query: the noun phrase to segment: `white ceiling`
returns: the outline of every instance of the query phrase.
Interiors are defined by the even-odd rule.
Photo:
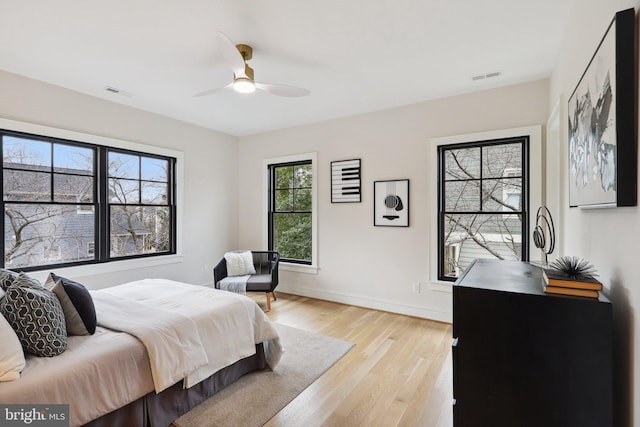
[[[0,0],[0,69],[234,135],[241,136],[409,104],[437,98],[548,77],[554,65],[566,22],[575,0],[329,0],[317,1],[293,0]],[[247,96],[228,90],[200,99],[192,95],[231,82],[233,73],[223,63],[216,36],[220,30],[236,43],[250,44],[255,50],[250,65],[254,68],[256,81],[292,85],[312,90],[305,98],[285,98],[259,92]],[[470,76],[500,71],[500,77],[471,82]],[[133,94],[130,98],[103,90],[108,85]]]

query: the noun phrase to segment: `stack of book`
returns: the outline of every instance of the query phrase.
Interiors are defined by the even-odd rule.
[[[546,293],[554,294],[578,296],[594,298],[598,298],[599,293],[602,289],[602,283],[590,276],[578,279],[570,277],[564,273],[556,270],[543,269],[544,289]]]

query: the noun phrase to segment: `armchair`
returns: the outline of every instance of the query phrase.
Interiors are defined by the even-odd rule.
[[[256,273],[250,276],[245,287],[247,292],[264,292],[266,296],[267,310],[269,312],[271,305],[271,296],[277,301],[275,290],[278,284],[278,277],[279,255],[278,251],[251,251],[254,265]],[[219,281],[228,276],[226,261],[223,257],[222,259],[214,268],[214,285],[219,290]]]

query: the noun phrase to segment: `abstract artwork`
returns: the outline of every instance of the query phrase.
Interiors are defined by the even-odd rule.
[[[331,203],[357,203],[361,202],[361,159],[350,159],[352,160],[334,161],[331,162]]]
[[[636,161],[634,79],[634,10],[630,9],[616,14],[569,100],[568,110],[569,128],[569,201],[571,207],[601,207],[634,206],[636,202]]]
[[[374,226],[384,226],[409,227],[409,179],[402,180],[380,181],[374,181]]]

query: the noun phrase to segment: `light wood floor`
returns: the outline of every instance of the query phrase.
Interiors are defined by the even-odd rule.
[[[272,301],[269,317],[272,321],[301,329],[350,341],[356,344],[349,353],[265,425],[269,427],[330,426],[342,427],[363,426],[407,426],[452,427],[452,408],[451,325],[433,321],[290,295],[277,293],[278,301]],[[254,294],[252,298],[264,308],[266,304],[264,295]]]

